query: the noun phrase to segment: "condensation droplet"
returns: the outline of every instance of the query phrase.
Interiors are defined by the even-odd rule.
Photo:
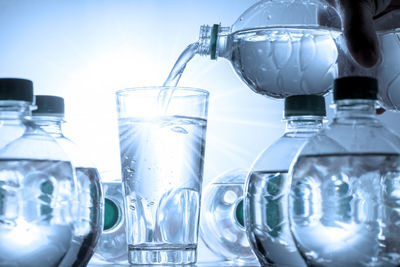
[[[182,127],[176,126],[174,127],[172,127],[171,130],[172,131],[177,133],[188,134],[188,131]]]
[[[127,167],[126,170],[126,172],[130,173],[134,173],[135,171],[135,170],[129,167]]]

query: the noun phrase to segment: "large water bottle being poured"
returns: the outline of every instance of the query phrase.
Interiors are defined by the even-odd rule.
[[[164,85],[169,86],[176,86],[188,61],[196,54],[208,56],[212,59],[216,59],[220,57],[228,59],[239,76],[254,92],[274,98],[284,98],[291,95],[306,94],[315,94],[322,95],[328,92],[333,81],[338,75],[337,63],[338,51],[335,42],[341,31],[341,20],[338,13],[333,7],[323,0],[262,0],[247,9],[231,27],[201,25],[199,41],[188,46],[179,58]]]

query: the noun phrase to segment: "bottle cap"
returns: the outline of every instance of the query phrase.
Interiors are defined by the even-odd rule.
[[[37,95],[35,96],[36,100],[37,109],[33,111],[32,112],[33,115],[38,115],[45,114],[52,115],[50,114],[59,115],[63,115],[64,113],[64,100],[62,97],[49,95]]]
[[[293,95],[285,98],[284,117],[293,116],[326,116],[325,100],[323,96],[315,95]]]
[[[24,101],[28,102],[33,103],[34,98],[33,97],[33,82],[29,80],[25,79],[17,78],[0,78],[0,100],[9,100]]]
[[[339,78],[334,81],[334,101],[348,99],[365,99],[376,100],[378,91],[378,83],[376,78],[365,76],[349,76],[345,77]]]
[[[216,58],[217,43],[219,30],[220,30],[220,25],[218,24],[214,24],[212,28],[211,38],[210,49],[210,56],[212,60],[215,60]]]
[[[117,205],[111,200],[107,198],[105,198],[104,213],[104,229],[102,230],[107,230],[111,229],[116,226],[119,220],[120,215],[119,214],[119,210]]]
[[[239,225],[244,228],[245,227],[244,218],[244,206],[243,199],[239,199],[241,200],[237,203],[235,211],[235,218]]]

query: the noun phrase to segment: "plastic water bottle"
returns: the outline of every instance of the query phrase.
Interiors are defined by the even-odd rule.
[[[26,267],[59,266],[60,262],[67,256],[73,244],[74,230],[77,221],[77,208],[76,179],[72,165],[64,151],[56,141],[29,120],[33,106],[33,85],[31,81],[23,79],[4,78],[0,80],[0,220],[0,266],[4,267],[17,266]]]
[[[99,174],[97,168],[86,158],[82,156],[82,153],[73,142],[63,135],[62,128],[64,121],[64,99],[58,96],[42,95],[36,95],[36,101],[37,109],[32,112],[32,121],[56,140],[67,153],[71,160],[76,172],[79,205],[75,211],[78,217],[75,227],[74,235],[71,247],[59,266],[61,267],[74,266],[86,266],[93,254],[96,245],[102,230],[103,220],[103,208],[102,191]]]
[[[104,229],[97,246],[95,250],[95,254],[93,258],[93,263],[114,263],[123,264],[128,262],[128,250],[125,230],[125,216],[121,181],[109,181],[103,183],[104,197]]]
[[[258,2],[243,13],[231,27],[222,27],[218,25],[201,27],[197,53],[215,59],[221,57],[230,61],[234,70],[249,88],[257,93],[274,98],[284,98],[291,95],[308,94],[315,94],[322,95],[328,92],[334,79],[338,76],[337,64],[338,52],[335,41],[341,32],[341,20],[337,11],[324,0],[264,0]]]
[[[400,67],[397,60],[400,56],[400,10],[395,10],[388,13],[376,21],[375,25],[379,42],[380,42],[381,54],[382,59],[377,66],[375,76],[378,80],[379,84],[379,91],[378,96],[380,101],[386,109],[398,111],[400,110],[400,94],[399,90],[400,86]]]
[[[291,95],[308,94],[324,95],[330,90],[332,82],[338,75],[338,49],[336,44],[341,32],[341,19],[336,9],[324,0],[262,0],[247,9],[231,27],[222,27],[218,24],[201,26],[199,40],[187,46],[177,60],[163,85],[172,87],[161,94],[161,99],[167,99],[173,93],[173,87],[177,85],[189,61],[197,54],[204,56],[208,56],[212,59],[223,58],[229,60],[235,72],[250,89],[259,94],[274,98],[284,98]]]
[[[390,267],[399,266],[400,252],[400,194],[400,137],[381,124],[375,112],[378,89],[377,79],[366,77],[354,76],[335,79],[334,89],[335,115],[333,121],[305,144],[290,172],[292,179],[291,192],[289,196],[289,214],[291,231],[297,247],[304,258],[308,266],[371,266]]]
[[[284,119],[286,120],[286,132],[281,137],[259,155],[251,168],[246,182],[245,213],[245,224],[251,247],[258,258],[262,266],[284,266],[301,267],[306,266],[296,247],[289,230],[289,220],[287,212],[287,201],[290,190],[291,180],[288,174],[290,166],[297,153],[307,140],[316,134],[323,127],[323,120],[326,113],[324,97],[315,95],[300,95],[289,97],[285,99]]]
[[[226,172],[217,177],[207,185],[203,192],[202,199],[202,205],[200,221],[200,235],[205,244],[213,253],[227,261],[232,261],[242,265],[258,262],[251,250],[248,242],[244,225],[243,208],[244,185],[247,173],[247,171],[239,169],[235,169]]]

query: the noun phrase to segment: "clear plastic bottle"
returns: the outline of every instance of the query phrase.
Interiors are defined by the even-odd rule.
[[[36,95],[36,101],[37,109],[32,112],[32,121],[56,140],[66,152],[69,156],[75,169],[77,181],[78,198],[79,204],[76,210],[78,218],[75,224],[75,229],[71,247],[67,254],[59,265],[60,267],[75,266],[86,266],[91,258],[100,235],[102,231],[103,221],[103,209],[102,190],[99,173],[96,167],[85,158],[73,142],[63,135],[62,128],[64,121],[64,99],[58,96],[42,95]]]
[[[246,184],[245,210],[245,224],[250,245],[262,266],[284,266],[301,267],[306,266],[296,248],[290,233],[287,211],[287,201],[290,190],[291,179],[288,175],[290,166],[297,153],[307,140],[322,129],[324,116],[326,115],[325,102],[323,96],[309,95],[288,96],[285,100],[284,118],[286,122],[286,130],[283,136],[260,154],[249,171]]]
[[[398,60],[400,57],[400,10],[393,10],[375,21],[375,26],[377,33],[378,39],[380,43],[381,55],[381,60],[374,71],[379,83],[379,92],[378,96],[381,103],[385,108],[390,110],[399,111],[400,109],[400,64],[398,64]]]
[[[128,262],[128,250],[126,237],[124,204],[123,201],[122,184],[120,180],[118,181],[113,181],[103,182],[104,198],[104,226],[102,234],[95,250],[95,254],[93,258],[93,262],[98,263],[115,263],[122,264]]]
[[[197,53],[204,56],[208,55],[213,59],[220,57],[228,59],[235,71],[248,87],[257,93],[274,98],[284,98],[291,95],[308,94],[315,94],[322,95],[328,92],[334,79],[338,74],[337,65],[338,52],[335,42],[341,31],[341,20],[337,11],[324,0],[264,0],[258,2],[243,13],[231,27],[223,27],[219,25],[209,26],[205,25],[201,27]]]
[[[291,192],[289,198],[289,206],[290,228],[298,249],[309,266],[356,266],[394,267],[400,265],[400,204],[400,138],[381,124],[375,113],[378,88],[376,78],[353,76],[335,80],[334,89],[334,101],[336,105],[336,113],[332,122],[305,144],[290,172],[292,179]]]
[[[210,182],[203,191],[202,200],[202,206],[200,220],[200,235],[206,246],[216,255],[227,261],[231,261],[237,264],[244,265],[256,262],[256,259],[249,246],[244,225],[243,206],[244,185],[247,174],[247,170],[235,169],[223,173]]]
[[[58,266],[70,249],[76,221],[75,211],[77,202],[76,185],[76,179],[72,165],[64,151],[56,141],[29,120],[33,106],[33,84],[30,80],[11,78],[1,78],[0,83],[0,221],[0,266],[5,267],[15,266],[28,267]]]

